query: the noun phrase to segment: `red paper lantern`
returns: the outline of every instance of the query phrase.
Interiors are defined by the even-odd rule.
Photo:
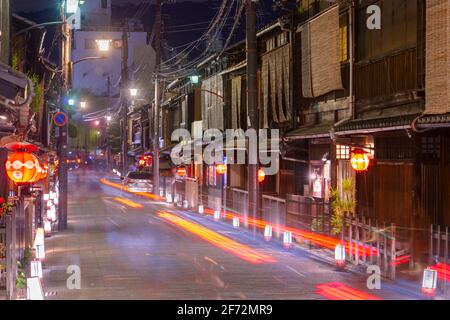
[[[223,175],[225,174],[227,170],[227,166],[224,164],[219,164],[216,166],[216,170],[217,174]]]
[[[5,166],[6,168],[8,177],[13,181],[18,184],[29,183],[33,182],[33,180],[38,172],[38,169],[39,163],[37,158],[34,154],[26,152],[17,152],[9,156]]]
[[[261,183],[265,180],[265,173],[263,169],[259,169],[258,172],[258,182]]]
[[[361,149],[356,149],[352,151],[351,162],[352,168],[357,172],[363,172],[367,170],[369,166],[370,162],[370,160],[367,152]]]
[[[181,167],[177,168],[177,173],[179,177],[184,177],[186,174],[186,168],[184,167]]]

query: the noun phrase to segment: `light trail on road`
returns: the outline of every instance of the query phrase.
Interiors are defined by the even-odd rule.
[[[307,240],[316,245],[329,249],[334,250],[336,246],[341,242],[341,240],[333,237],[318,234],[294,228],[276,224],[272,224],[266,221],[258,219],[254,219],[249,217],[245,217],[241,214],[233,213],[229,211],[222,211],[223,216],[228,219],[232,219],[237,216],[241,221],[245,221],[249,224],[257,227],[263,229],[268,225],[272,225],[272,227],[280,230],[292,232],[292,236]],[[353,244],[352,245],[347,241],[343,241],[347,252],[354,255],[358,254],[360,257],[364,256],[376,256],[378,252],[376,248]],[[113,187],[135,194],[157,201],[165,200],[164,198],[151,193],[133,192],[129,191],[127,187],[110,181],[104,178],[99,181],[106,185]],[[203,210],[205,214],[213,215],[214,211],[208,207]]]
[[[202,226],[181,218],[172,214],[164,212],[159,212],[158,216],[196,235],[218,247],[237,256],[246,261],[254,264],[267,263],[272,263],[277,261],[273,257],[263,254],[249,247],[221,235]]]
[[[143,208],[143,205],[135,202],[128,199],[116,197],[113,199],[118,202],[126,205],[133,208]]]
[[[295,236],[308,240],[314,244],[323,247],[334,250],[337,244],[341,242],[339,239],[327,236],[321,235],[306,231],[294,228],[281,225],[273,224],[269,222],[263,220],[255,219],[249,217],[245,217],[239,214],[232,213],[228,211],[223,211],[222,214],[228,219],[232,219],[237,216],[241,221],[245,221],[251,225],[253,225],[263,230],[267,225],[271,225],[275,230],[275,228],[283,231],[290,231]],[[347,252],[350,253],[351,250],[354,255],[358,252],[359,257],[364,255],[368,256],[375,256],[377,252],[376,248],[369,248],[365,246],[353,244],[352,243],[352,247],[348,241],[344,241],[345,247]],[[208,208],[205,208],[204,211],[206,214],[213,215],[214,211]]]
[[[316,293],[328,299],[333,300],[383,300],[376,296],[368,294],[362,291],[345,285],[337,282],[332,283],[323,284],[317,286],[318,291],[317,289]]]

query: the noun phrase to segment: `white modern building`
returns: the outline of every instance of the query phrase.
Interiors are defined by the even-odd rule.
[[[106,58],[88,60],[75,64],[73,68],[72,88],[77,91],[82,90],[89,90],[92,94],[100,96],[105,96],[107,92],[107,77],[110,77],[111,83],[111,92],[112,96],[118,95],[122,64],[122,29],[120,28],[111,26],[111,0],[87,0],[79,9],[79,14],[81,21],[79,30],[73,30],[72,57],[72,62],[90,57],[99,57],[103,56]],[[154,51],[152,47],[147,44],[147,33],[143,31],[135,31],[139,29],[135,22],[129,27],[128,38],[128,56],[129,78],[133,79],[146,78],[140,75],[141,72],[152,73],[154,62]],[[108,52],[100,52],[97,40],[111,40]],[[142,92],[148,92],[149,83],[144,83],[137,81],[136,87]]]

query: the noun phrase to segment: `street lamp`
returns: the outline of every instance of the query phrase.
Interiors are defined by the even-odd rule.
[[[137,95],[138,90],[135,88],[131,88],[129,89],[130,93],[130,96],[134,97],[138,96]]]
[[[108,115],[107,117],[106,115],[106,119],[109,123],[111,121],[112,117]]]
[[[98,39],[96,40],[99,50],[99,51],[104,52],[109,51],[111,41],[113,41],[110,39]]]
[[[194,84],[198,84],[199,82],[200,77],[197,75],[193,75],[189,77],[191,83]]]
[[[69,99],[68,100],[68,105],[70,106],[74,106],[75,104],[75,99],[71,98]]]
[[[87,102],[85,101],[80,101],[80,107],[81,109],[85,109],[87,105]]]
[[[101,121],[97,120],[94,122],[95,126],[99,126],[100,122]]]

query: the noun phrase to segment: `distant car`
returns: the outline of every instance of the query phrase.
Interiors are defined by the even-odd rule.
[[[123,184],[132,192],[151,192],[152,190],[152,183],[151,183],[153,175],[149,172],[145,172],[133,171],[134,172],[129,172],[123,180]]]

